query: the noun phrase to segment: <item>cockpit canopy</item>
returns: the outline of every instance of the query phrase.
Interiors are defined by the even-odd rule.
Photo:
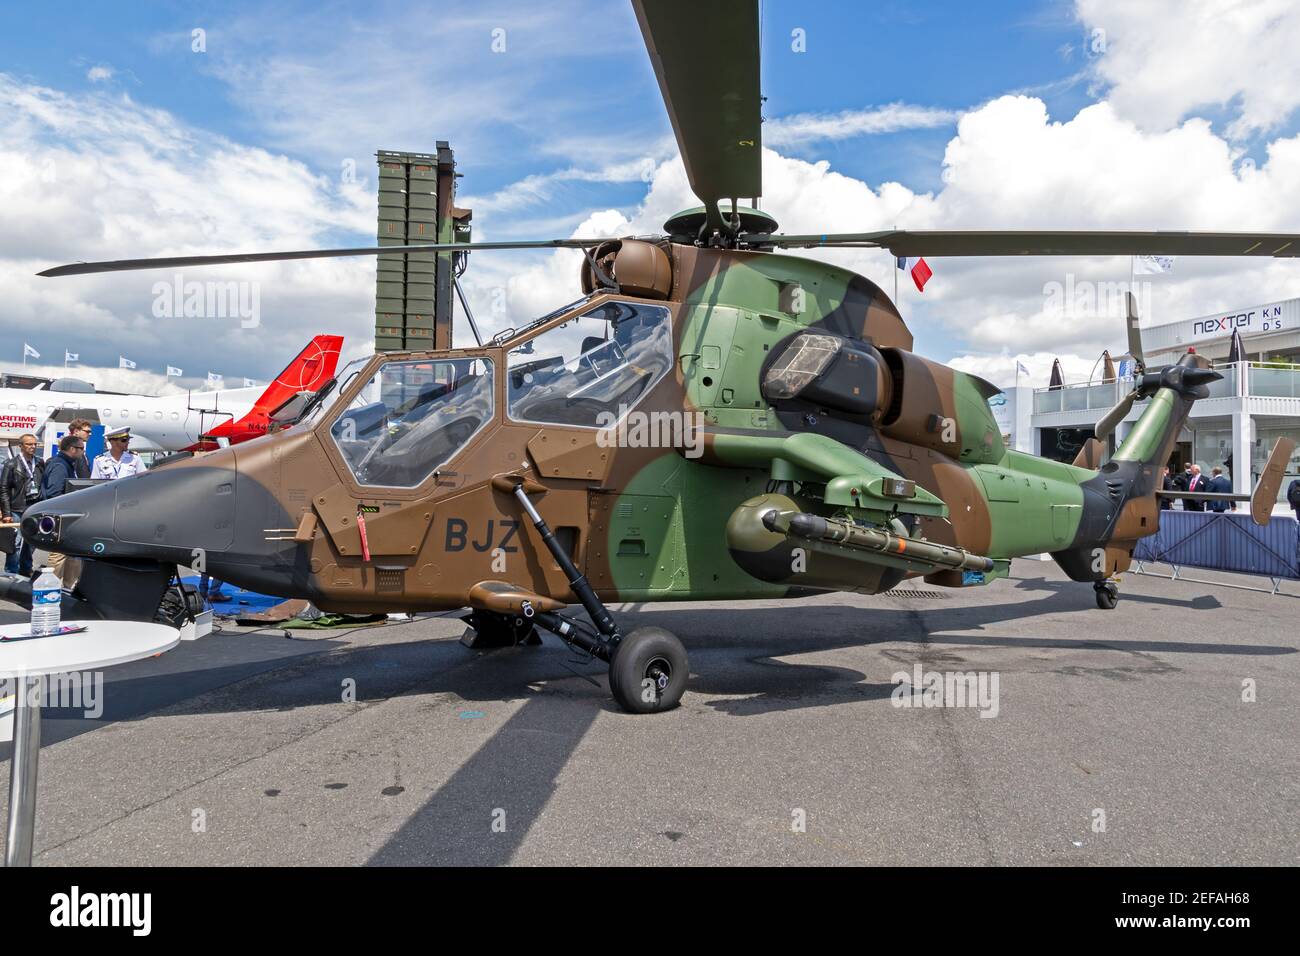
[[[508,352],[508,413],[513,420],[590,427],[607,427],[641,399],[673,366],[671,314],[666,307],[633,302],[609,301],[544,332]]]
[[[380,367],[329,429],[350,471],[360,485],[399,488],[417,487],[448,461],[494,416],[494,362],[484,356],[451,359],[394,361]]]
[[[499,357],[452,355],[394,360],[384,362],[358,387],[363,364],[344,368],[336,387],[318,394],[316,404],[302,412],[304,421],[318,421],[340,402],[347,405],[329,426],[330,437],[359,486],[399,489],[419,487],[450,461],[494,418]],[[616,423],[674,367],[671,311],[663,306],[638,302],[607,300],[541,330],[508,351],[506,359],[506,411],[513,421],[604,429]]]

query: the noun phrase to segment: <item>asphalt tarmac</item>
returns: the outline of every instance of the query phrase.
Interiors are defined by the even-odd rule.
[[[1052,563],[1017,560],[1011,580],[960,592],[913,585],[880,597],[830,595],[784,603],[616,605],[623,629],[651,623],[677,632],[689,651],[692,676],[681,708],[649,717],[623,714],[608,695],[604,669],[556,643],[478,653],[459,645],[462,622],[448,615],[351,631],[222,633],[184,644],[164,656],[105,671],[102,717],[47,711],[39,783],[36,865],[735,864],[1297,864],[1300,855],[1300,598],[1127,574],[1116,611],[1097,610],[1090,586],[1070,583]],[[913,679],[974,671],[985,696],[903,708],[898,673]],[[0,811],[7,810],[8,744],[0,748]],[[22,619],[22,612],[4,604],[0,623]]]

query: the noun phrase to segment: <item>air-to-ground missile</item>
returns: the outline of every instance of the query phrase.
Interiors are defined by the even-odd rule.
[[[791,535],[812,542],[833,543],[852,550],[888,555],[911,561],[948,569],[990,572],[995,567],[993,559],[972,553],[964,549],[900,535],[879,527],[862,526],[849,521],[800,512],[783,512],[774,509],[763,515],[763,524],[770,530]]]

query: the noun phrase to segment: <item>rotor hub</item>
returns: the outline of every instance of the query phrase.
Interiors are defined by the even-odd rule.
[[[762,244],[747,243],[745,237],[773,234],[778,230],[778,222],[767,212],[750,207],[736,205],[734,217],[729,202],[720,203],[720,210],[725,221],[738,229],[733,240],[724,244],[746,245],[752,248],[762,248]],[[664,228],[673,242],[692,244],[699,242],[713,244],[702,232],[708,220],[707,207],[699,206],[676,213],[665,222]]]

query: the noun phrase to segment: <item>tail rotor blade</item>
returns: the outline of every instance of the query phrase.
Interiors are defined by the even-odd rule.
[[[1127,307],[1127,335],[1129,352],[1139,367],[1139,371],[1146,368],[1141,338],[1140,323],[1136,298],[1131,290],[1126,293]]]
[[[1094,433],[1097,439],[1104,439],[1110,435],[1118,424],[1128,414],[1137,398],[1138,393],[1135,389],[1118,401],[1095,426]]]

